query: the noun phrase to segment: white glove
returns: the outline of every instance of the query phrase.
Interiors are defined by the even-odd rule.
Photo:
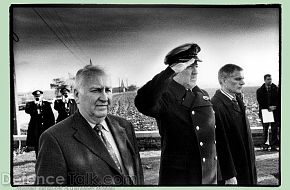
[[[231,178],[227,180],[225,180],[225,185],[229,185],[227,184],[232,185],[237,185],[237,181],[236,177],[232,177],[234,178]]]
[[[186,69],[186,68],[195,62],[195,59],[194,58],[186,62],[182,62],[175,64],[174,64],[170,66],[175,73],[179,73]]]
[[[274,111],[276,108],[276,106],[269,106],[269,111]]]

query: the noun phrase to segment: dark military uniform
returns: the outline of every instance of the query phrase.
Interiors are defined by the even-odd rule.
[[[59,122],[73,114],[77,109],[77,107],[76,103],[74,99],[68,99],[68,101],[67,103],[65,102],[61,99],[56,99],[54,103],[54,108],[57,112],[58,110],[58,116],[56,122]]]
[[[42,101],[41,105],[38,105],[33,101],[29,102],[27,102],[25,109],[26,114],[30,114],[31,118],[28,127],[26,145],[30,146],[35,148],[36,156],[38,152],[38,144],[40,135],[47,129],[53,125],[55,124],[55,120],[54,115],[51,108],[50,102],[44,101]]]
[[[169,67],[157,75],[150,81],[138,90],[135,100],[135,105],[140,112],[156,119],[161,137],[161,158],[159,180],[159,185],[186,184],[198,184],[216,184],[217,180],[217,162],[215,134],[215,119],[213,109],[207,92],[196,86],[191,91],[186,89],[181,85],[173,80],[174,71]]]

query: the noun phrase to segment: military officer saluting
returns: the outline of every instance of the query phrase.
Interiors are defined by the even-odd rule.
[[[60,91],[62,95],[60,99],[55,100],[54,104],[54,108],[57,112],[58,110],[58,116],[56,122],[59,122],[73,114],[77,109],[77,106],[75,100],[68,97],[68,93],[70,92],[68,88],[65,87],[60,90]]]
[[[207,92],[199,88],[196,84],[198,70],[197,72],[198,62],[202,61],[196,56],[201,49],[197,44],[192,43],[188,43],[175,48],[169,52],[165,58],[165,62],[168,66],[165,70],[158,74],[151,80],[138,90],[135,100],[135,105],[140,112],[148,116],[154,117],[157,122],[161,139],[161,159],[159,175],[159,185],[190,185],[213,184],[217,184],[217,163],[215,133],[215,121],[214,112]]]
[[[26,103],[25,112],[31,116],[28,126],[26,144],[27,148],[28,147],[34,148],[37,158],[38,150],[38,144],[40,135],[47,129],[53,125],[55,124],[55,120],[53,112],[51,107],[50,102],[43,100],[43,92],[39,90],[35,90],[32,94],[34,97],[34,101],[28,102]]]

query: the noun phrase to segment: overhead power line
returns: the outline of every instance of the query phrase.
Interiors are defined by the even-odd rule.
[[[61,25],[62,25],[61,28],[63,28],[64,31],[62,31],[66,34],[68,34],[69,40],[70,41],[72,41],[72,44],[75,44],[75,47],[80,50],[81,53],[84,57],[85,59],[85,61],[88,56],[81,46],[77,41],[70,31],[68,27],[66,26],[65,21],[64,23],[61,17],[60,17],[55,8],[54,10],[54,14],[58,20],[59,20]]]
[[[69,51],[73,56],[81,62],[83,63],[83,61],[76,55],[75,54],[66,44],[59,36],[54,30],[48,23],[35,8],[32,8],[33,10],[41,19],[53,33],[57,38]]]

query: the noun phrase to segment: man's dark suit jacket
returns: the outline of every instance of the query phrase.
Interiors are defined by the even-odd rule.
[[[270,93],[269,91],[270,96],[268,100],[268,93],[265,84],[262,85],[256,92],[257,100],[259,104],[259,115],[261,119],[262,117],[261,110],[264,109],[268,109],[270,105],[271,106],[277,106],[276,110],[273,111],[275,121],[279,122],[280,120],[280,100],[279,89],[276,85],[272,83],[270,87]]]
[[[143,184],[143,173],[135,135],[133,125],[125,119],[111,115],[106,116],[106,121],[111,131],[121,155],[124,166],[129,176],[121,173],[120,172],[103,144],[91,127],[78,111],[75,114],[57,124],[43,133],[40,139],[40,150],[36,165],[36,184],[47,185],[130,185]]]
[[[254,150],[250,127],[248,120],[246,116],[244,104],[241,99],[237,96],[238,105],[231,100],[227,97],[218,89],[215,94],[211,100],[215,112],[216,124],[216,130],[217,152],[221,171],[222,179],[223,180],[229,179],[236,176],[239,185],[253,185],[257,183],[257,178],[255,160]]]

